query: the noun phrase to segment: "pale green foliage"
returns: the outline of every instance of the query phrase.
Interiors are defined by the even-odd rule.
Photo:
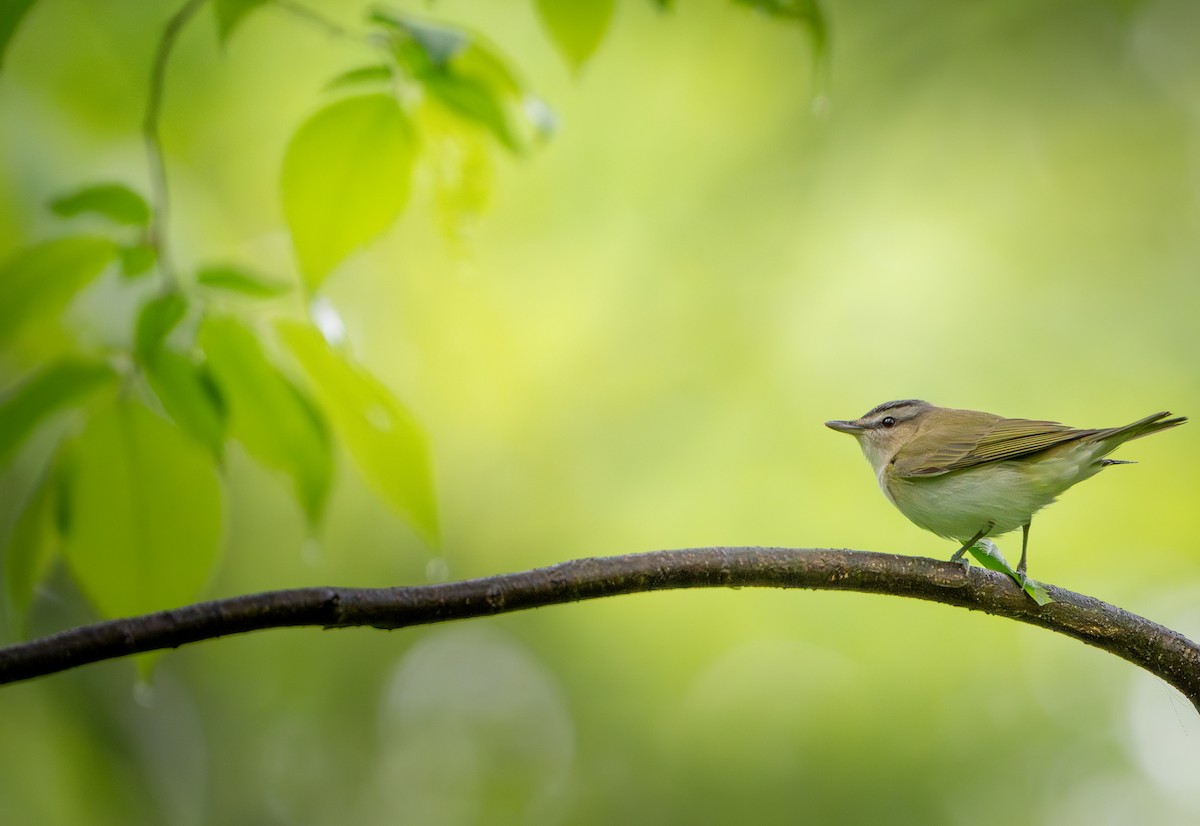
[[[155,297],[145,304],[138,316],[135,328],[135,352],[145,364],[153,360],[155,354],[171,331],[184,317],[187,311],[187,300],[179,293],[172,290]]]
[[[567,61],[577,70],[595,53],[610,26],[616,7],[615,0],[535,0],[535,6],[541,20],[554,43]]]
[[[36,0],[5,0],[0,5],[0,68],[4,63],[6,50],[14,32],[24,16],[33,5]]]
[[[121,453],[126,468],[139,468],[138,439],[110,440],[113,421],[153,439],[175,440],[191,458],[203,457],[213,472],[223,464],[225,440],[236,437],[251,456],[288,476],[311,527],[321,519],[332,478],[331,430],[345,446],[369,485],[429,542],[437,542],[438,526],[429,446],[418,423],[386,387],[305,324],[287,321],[274,326],[308,379],[316,406],[275,363],[274,341],[258,332],[267,326],[214,314],[214,307],[234,302],[263,311],[243,299],[271,299],[270,312],[284,308],[294,286],[239,265],[203,265],[189,282],[158,266],[173,257],[164,245],[177,228],[155,222],[155,205],[123,182],[82,186],[50,202],[58,217],[99,223],[111,237],[69,236],[27,246],[0,265],[0,343],[9,343],[25,325],[43,325],[38,343],[57,340],[62,316],[77,294],[107,271],[127,278],[163,278],[154,296],[132,285],[119,287],[133,329],[105,339],[103,360],[80,354],[41,368],[8,390],[0,403],[0,463],[10,460],[24,440],[60,411],[86,426],[83,456]],[[480,33],[465,27],[377,8],[366,14],[366,35],[327,21],[320,25],[363,48],[362,64],[333,78],[326,89],[345,96],[326,104],[299,125],[286,147],[280,178],[282,206],[304,288],[316,292],[344,261],[388,231],[408,204],[419,163],[445,233],[455,241],[490,202],[499,154],[526,156],[551,133],[556,119],[549,108],[531,94],[512,62]],[[72,513],[98,486],[65,486],[45,482],[26,498],[15,523],[28,548],[9,556],[17,586],[11,601],[21,613],[45,565],[55,528],[47,512]],[[576,69],[592,56],[611,27],[615,0],[574,3],[535,0],[535,9],[560,52]],[[211,0],[219,42],[224,46],[252,12],[272,4],[264,0]],[[93,394],[121,379],[124,400],[117,411],[86,422]],[[0,9],[0,62],[7,44],[32,2],[12,2]],[[817,8],[814,4],[757,3],[771,13],[801,19]],[[315,23],[323,12],[283,3],[278,15]],[[56,481],[73,463],[57,453],[42,475]],[[179,4],[172,21],[186,23],[192,5]],[[119,288],[109,280],[94,292],[104,296]],[[88,352],[98,344],[82,334],[79,342]],[[97,542],[94,532],[74,544]]]
[[[797,22],[807,27],[813,40],[814,56],[819,62],[825,57],[828,47],[828,24],[818,0],[733,0],[737,4],[745,5],[772,16]]]
[[[100,274],[117,255],[117,246],[108,239],[96,237],[65,237],[26,247],[0,266],[0,343],[10,340],[22,327],[59,314],[78,290]]]
[[[200,346],[208,357],[211,370],[221,394],[228,406],[230,435],[242,442],[248,452],[268,466],[283,471],[292,479],[296,495],[310,523],[315,525],[321,517],[329,491],[332,472],[331,446],[328,433],[321,419],[308,400],[267,358],[257,337],[245,325],[229,316],[210,316],[204,321],[199,334]]]
[[[449,122],[452,118],[440,107],[426,107],[421,122],[426,137],[425,161],[432,174],[437,209],[442,231],[447,238],[458,240],[477,218],[484,213],[491,201],[496,174],[495,161],[485,135],[462,130]]]
[[[453,74],[436,73],[424,78],[424,86],[433,99],[450,111],[462,118],[479,125],[489,132],[504,146],[513,151],[518,151],[520,146],[519,140],[512,130],[507,112],[501,102],[484,83],[475,78]]]
[[[226,43],[235,31],[244,21],[249,13],[257,8],[268,4],[269,0],[212,0],[212,6],[216,19],[219,39],[222,43]]]
[[[275,297],[287,293],[292,289],[290,285],[271,280],[245,268],[231,265],[213,265],[202,268],[197,274],[195,282],[204,287],[234,293],[250,297],[261,298]]]
[[[297,130],[286,151],[281,179],[283,206],[305,283],[311,291],[317,289],[335,266],[390,226],[408,201],[417,138],[396,99],[386,94],[369,94],[338,100],[317,112]]]
[[[206,365],[168,347],[160,347],[144,365],[145,377],[167,414],[187,433],[210,450],[215,457],[220,457],[227,432],[226,411],[223,397]]]
[[[85,214],[95,214],[119,224],[138,226],[147,226],[152,212],[142,196],[122,184],[100,184],[86,187],[56,199],[50,205],[53,212],[61,217],[72,217]]]
[[[9,389],[0,396],[0,465],[5,464],[27,436],[50,416],[61,409],[79,401],[106,385],[111,384],[117,376],[106,363],[76,358],[69,358],[58,361],[39,370],[16,387]]]
[[[55,522],[55,496],[57,489],[54,479],[43,479],[26,502],[5,543],[4,563],[4,575],[10,610],[14,620],[19,623],[24,619],[37,584],[46,574],[57,550],[58,538]]]
[[[25,373],[0,399],[0,462],[10,461],[22,443],[60,413],[84,431],[71,451],[56,451],[15,512],[19,549],[7,554],[13,586],[9,602],[23,612],[60,532],[72,551],[72,571],[103,611],[137,610],[164,575],[149,557],[197,552],[197,569],[207,571],[214,556],[209,534],[193,549],[170,543],[166,525],[187,506],[186,485],[145,458],[158,450],[167,466],[179,458],[180,473],[199,480],[196,519],[212,512],[210,495],[228,438],[241,442],[251,457],[287,475],[311,529],[321,520],[332,479],[332,434],[337,436],[371,488],[432,545],[439,534],[430,445],[413,417],[391,391],[306,323],[225,316],[216,310],[231,303],[241,311],[295,313],[294,283],[238,264],[205,265],[188,281],[166,264],[188,255],[169,248],[182,208],[168,221],[135,189],[116,181],[75,188],[49,204],[56,217],[100,227],[107,236],[74,235],[24,247],[0,266],[0,344],[16,340],[23,328],[40,325],[38,342],[58,340],[61,318],[80,292],[109,272],[131,279],[159,279],[156,290],[108,279],[77,305],[86,313],[90,301],[115,301],[113,317],[132,319],[124,335],[79,336],[77,355]],[[359,66],[337,74],[325,88],[336,96],[297,126],[284,150],[279,195],[305,293],[320,292],[343,262],[388,233],[410,201],[415,180],[429,188],[446,235],[456,240],[490,202],[500,156],[528,157],[551,134],[557,117],[530,91],[512,61],[477,30],[373,7],[362,33],[327,20],[319,27],[360,49]],[[535,8],[560,53],[577,69],[593,55],[611,27],[616,1],[535,1]],[[266,0],[212,0],[218,40],[223,45]],[[136,575],[113,590],[91,552],[125,542],[114,558]],[[0,58],[24,14],[32,2],[12,2],[0,10]],[[276,17],[318,22],[322,11],[281,3]],[[164,601],[184,600],[204,577],[184,576],[184,588],[164,591]],[[198,5],[180,2],[169,24],[185,26]],[[106,396],[97,415],[94,395],[120,382],[120,402]],[[112,490],[101,490],[99,466],[115,467]],[[299,366],[311,390],[300,390],[286,369]],[[277,331],[288,351],[280,354],[266,329]],[[100,512],[113,507],[114,521],[104,527]],[[767,11],[794,17],[784,3]],[[166,82],[167,104],[178,90]]]
[[[393,82],[394,76],[394,68],[389,64],[374,64],[349,70],[333,78],[326,86],[326,90],[332,90],[362,86],[375,87]]]
[[[206,583],[218,558],[222,536],[222,492],[209,454],[180,431],[135,402],[120,399],[93,416],[71,450],[66,486],[70,497],[64,551],[74,576],[88,597],[105,616],[127,615],[180,605],[196,598]]]
[[[282,309],[294,287],[237,264],[203,265],[187,283],[158,265],[172,257],[163,247],[175,227],[155,223],[155,205],[121,181],[80,187],[50,202],[51,211],[63,219],[99,220],[110,237],[68,236],[25,247],[0,266],[0,344],[15,339],[24,325],[58,323],[76,295],[108,270],[127,278],[162,277],[158,293],[121,286],[133,328],[100,360],[79,356],[44,367],[7,391],[0,404],[0,461],[7,461],[27,437],[58,412],[88,413],[91,395],[121,378],[124,402],[118,416],[86,423],[90,442],[124,454],[125,467],[138,468],[137,441],[116,442],[94,435],[118,420],[155,435],[165,427],[189,452],[220,468],[227,438],[239,439],[252,457],[288,475],[310,526],[318,524],[329,493],[333,468],[331,434],[335,432],[371,487],[430,543],[437,542],[438,528],[429,445],[413,417],[386,387],[305,324],[285,321],[274,326],[308,379],[316,406],[275,363],[274,342],[259,332],[267,326],[213,313],[215,306],[233,303],[263,311],[244,299],[275,299],[269,310]],[[431,191],[443,232],[457,244],[490,201],[500,152],[524,157],[550,135],[557,122],[549,107],[532,95],[509,59],[480,33],[462,26],[375,7],[367,13],[365,36],[328,20],[319,24],[363,48],[360,66],[335,76],[326,89],[344,96],[327,103],[298,125],[287,145],[279,178],[282,207],[305,291],[318,291],[344,261],[389,231],[409,202],[416,173]],[[591,57],[611,28],[616,0],[535,0],[534,7],[558,50],[575,69]],[[37,549],[50,546],[42,529],[49,503],[69,514],[94,488],[73,486],[28,496],[17,520],[32,549],[10,557],[19,566],[16,605],[25,607],[34,584],[47,570]],[[252,12],[272,4],[265,0],[211,0],[219,41],[223,47]],[[15,1],[0,9],[0,60],[15,29],[32,3]],[[819,9],[807,2],[753,4],[775,15],[820,23]],[[319,10],[283,4],[278,15],[313,23],[323,18]],[[60,456],[46,466],[44,477],[57,479],[70,463]],[[193,6],[180,4],[171,20],[184,25]],[[38,342],[55,340],[60,330],[46,328]],[[117,289],[108,281],[97,294]]]
[[[133,278],[151,273],[157,262],[157,252],[152,245],[145,243],[137,243],[121,247],[119,253],[122,275],[128,278]]]
[[[478,33],[406,15],[395,15],[378,11],[370,18],[388,34],[391,53],[400,73],[419,88],[427,102],[443,108],[457,118],[460,127],[482,129],[513,154],[523,153],[536,138],[543,137],[543,125],[530,116],[530,96],[506,59]]]
[[[189,435],[207,448],[217,459],[221,456],[226,435],[226,410],[223,398],[205,363],[195,356],[168,346],[166,338],[188,313],[188,303],[181,293],[171,290],[146,302],[139,314],[135,330],[135,351],[147,383],[167,414]]]
[[[279,325],[279,332],[311,380],[310,385],[337,434],[376,493],[407,519],[427,542],[437,543],[438,528],[428,448],[422,430],[408,411],[378,380],[331,348],[316,328],[296,322],[284,322]]]
[[[406,15],[376,11],[370,19],[385,31],[395,64],[390,81],[408,83],[420,90],[419,103],[412,114],[422,139],[422,160],[430,172],[443,232],[453,241],[460,240],[464,229],[483,212],[491,198],[497,146],[514,155],[523,155],[551,133],[553,118],[548,108],[529,93],[508,61],[478,33]],[[368,67],[341,77],[361,82],[379,74]]]

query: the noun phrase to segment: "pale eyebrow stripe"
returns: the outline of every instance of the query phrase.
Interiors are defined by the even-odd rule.
[[[908,400],[899,400],[886,402],[881,404],[864,414],[863,418],[869,417],[881,412],[905,406],[914,405],[922,405],[927,403],[913,398]]]

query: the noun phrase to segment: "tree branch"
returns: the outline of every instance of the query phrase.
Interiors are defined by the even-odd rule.
[[[1047,585],[1054,602],[1040,608],[1005,575],[924,558],[848,550],[759,548],[688,549],[569,561],[545,568],[441,584],[387,588],[307,588],[260,593],[206,602],[132,618],[101,622],[0,649],[0,684],[30,679],[94,662],[260,629],[297,626],[402,628],[637,592],[700,587],[767,587],[846,590],[918,598],[1011,618],[1067,635],[1121,657],[1149,671],[1181,691],[1200,710],[1200,647],[1180,634],[1097,599]]]

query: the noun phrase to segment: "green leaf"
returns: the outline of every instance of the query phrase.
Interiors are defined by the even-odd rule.
[[[378,380],[331,349],[317,329],[302,323],[281,321],[277,329],[308,375],[314,392],[340,438],[372,488],[407,520],[431,545],[437,542],[438,526],[428,448],[424,434],[410,413]]]
[[[1020,582],[1023,589],[1040,607],[1055,601],[1042,584],[1027,578]]]
[[[454,72],[463,76],[474,78],[488,86],[499,97],[506,97],[517,100],[525,96],[525,90],[505,58],[481,37],[477,35],[472,38],[470,45],[454,58],[452,68]]]
[[[549,106],[541,99],[527,91],[508,62],[482,38],[475,38],[468,49],[454,59],[451,69],[456,75],[472,79],[484,85],[491,93],[494,100],[503,110],[507,125],[516,135],[516,142],[520,147],[528,144],[532,138],[544,139],[549,137],[557,127],[557,118]]]
[[[43,480],[27,499],[8,537],[5,550],[5,578],[10,611],[17,623],[23,625],[37,585],[45,579],[58,548],[58,535],[55,518],[55,498],[58,488],[54,480],[48,478]]]
[[[1013,575],[1015,572],[992,541],[987,539],[982,539],[969,549],[969,553],[983,567],[990,570]]]
[[[50,206],[53,212],[61,217],[72,217],[82,214],[97,214],[119,224],[147,227],[152,212],[143,197],[126,186],[119,184],[100,184],[86,187],[52,201]]]
[[[70,524],[64,543],[65,556],[78,584],[103,615],[110,617],[142,613],[193,602],[207,583],[219,555],[222,533],[222,493],[216,469],[210,456],[183,433],[142,406],[130,401],[119,401],[94,416],[73,447],[72,463],[66,485],[70,501]]]
[[[114,382],[117,374],[104,362],[64,359],[40,370],[18,386],[7,391],[0,398],[0,465],[4,465],[26,437],[51,415],[67,405],[80,401],[100,388]]]
[[[148,364],[152,362],[163,341],[186,314],[188,306],[185,297],[175,290],[158,295],[145,303],[138,316],[135,333],[135,351],[143,364]]]
[[[349,255],[387,230],[408,201],[416,145],[413,131],[396,100],[382,93],[344,98],[325,107],[300,126],[286,150],[281,181],[283,207],[304,278],[310,289],[317,289],[330,272]]]
[[[465,29],[431,22],[408,15],[398,15],[377,11],[370,18],[384,27],[391,37],[391,52],[399,68],[424,88],[427,98],[436,102],[459,118],[484,129],[511,151],[518,154],[528,141],[525,132],[542,133],[542,124],[533,122],[524,105],[528,97],[507,62],[478,34]]]
[[[426,76],[423,80],[425,87],[437,101],[459,116],[484,128],[507,148],[518,153],[521,148],[512,130],[505,107],[486,84],[472,77],[438,73]]]
[[[985,568],[1006,574],[1011,577],[1040,607],[1054,601],[1041,584],[1016,571],[1007,561],[994,543],[987,539],[982,539],[976,545],[969,549],[970,554]]]
[[[328,495],[332,474],[332,452],[327,430],[322,419],[307,399],[266,357],[258,340],[252,332],[234,319],[223,316],[209,316],[201,326],[199,340],[229,411],[230,434],[241,441],[249,453],[270,467],[283,471],[292,478],[298,499],[312,525],[319,521]]]
[[[393,16],[377,12],[372,18],[377,22],[383,22],[393,34],[393,53],[399,66],[423,86],[429,96],[460,117],[489,131],[510,150],[519,151],[521,142],[515,134],[510,109],[521,102],[524,92],[506,61],[477,34],[464,29],[438,24],[408,16]]]
[[[393,68],[387,64],[378,64],[360,67],[347,71],[333,78],[326,86],[326,90],[331,90],[363,85],[372,85],[384,83],[390,83],[393,78]]]
[[[159,349],[145,367],[145,375],[150,386],[168,414],[182,429],[204,446],[217,458],[221,456],[227,429],[227,413],[224,400],[212,376],[205,365],[196,363],[190,358],[167,347]]]
[[[136,244],[120,248],[119,253],[122,275],[128,278],[132,278],[149,273],[157,262],[157,253],[154,247],[148,244]]]
[[[818,0],[734,0],[735,3],[750,7],[770,16],[799,23],[807,27],[813,42],[815,56],[818,61],[823,60],[827,53],[828,45],[828,22]]]
[[[24,16],[34,4],[35,0],[4,0],[0,5],[0,68],[3,65],[8,45],[12,37]]]
[[[490,201],[495,178],[493,153],[485,135],[457,129],[444,129],[437,119],[428,119],[423,123],[427,137],[427,159],[431,170],[439,222],[443,232],[452,242],[461,240],[466,229],[485,211]]]
[[[213,7],[217,23],[219,41],[222,45],[226,44],[233,33],[244,21],[248,14],[259,7],[267,4],[270,0],[213,0]]]
[[[568,62],[577,70],[595,53],[610,25],[615,12],[615,0],[535,0],[535,6],[539,16],[556,47]]]
[[[416,52],[402,48],[401,57],[421,56],[416,64],[400,61],[410,70],[423,67],[443,67],[468,47],[472,37],[464,29],[420,19],[411,15],[395,14],[378,9],[371,12],[369,20],[400,36],[402,45],[409,40],[417,48]]]
[[[253,297],[273,297],[287,293],[292,289],[291,285],[266,279],[256,273],[231,265],[213,265],[201,269],[196,276],[197,283],[205,287],[238,293]]]
[[[0,265],[0,344],[11,338],[25,325],[60,312],[80,289],[100,274],[117,255],[117,248],[110,240],[96,237],[64,237],[25,248]]]

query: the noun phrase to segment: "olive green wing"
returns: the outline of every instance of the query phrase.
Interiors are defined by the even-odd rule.
[[[964,427],[965,434],[956,438],[952,434],[949,439],[944,432],[921,434],[903,447],[893,460],[893,472],[902,477],[933,476],[988,463],[1021,458],[1072,441],[1094,434],[1099,431],[1075,429],[1055,422],[1018,419],[1006,419],[997,417],[989,424]]]

